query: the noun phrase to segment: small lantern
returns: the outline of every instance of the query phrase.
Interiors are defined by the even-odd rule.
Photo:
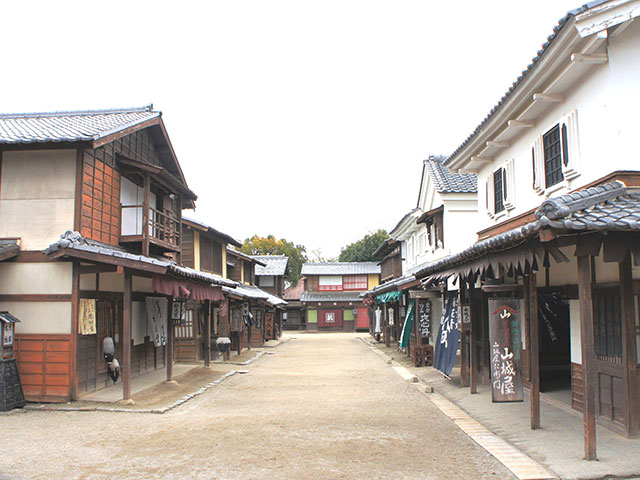
[[[13,358],[14,343],[15,324],[21,321],[6,311],[4,311],[0,313],[0,327],[1,332],[0,339],[0,359],[9,358]]]

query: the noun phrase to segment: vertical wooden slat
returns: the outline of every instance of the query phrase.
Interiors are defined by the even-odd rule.
[[[211,353],[210,349],[211,337],[211,312],[212,308],[210,300],[205,300],[205,314],[204,345],[204,366],[209,368]]]
[[[638,431],[639,418],[636,379],[636,369],[637,361],[636,356],[634,307],[632,270],[630,254],[626,253],[624,260],[619,265],[619,275],[621,287],[621,305],[622,349],[624,373],[623,378],[625,391],[626,417],[627,434],[632,435]]]
[[[142,232],[142,254],[148,257],[149,253],[149,240],[150,204],[150,176],[148,172],[145,172],[144,177],[143,199]]]
[[[70,347],[70,395],[72,400],[77,400],[78,386],[78,369],[77,365],[78,353],[78,322],[80,281],[79,266],[76,262],[73,262],[72,267],[72,301]]]
[[[533,271],[527,276],[525,276],[527,301],[527,310],[529,330],[530,346],[529,354],[530,358],[530,380],[531,384],[530,389],[531,429],[540,429],[540,385],[539,362],[539,328],[538,305],[536,275]]]
[[[596,451],[596,398],[597,378],[595,369],[593,325],[593,300],[592,296],[593,264],[591,256],[582,256],[577,259],[578,269],[580,313],[581,335],[581,346],[584,390],[583,426],[584,432],[584,459],[590,461],[597,460]]]
[[[131,331],[132,309],[132,276],[130,272],[125,271],[124,276],[123,303],[122,353],[123,351],[122,364],[123,398],[123,400],[127,401],[131,400]]]
[[[467,388],[470,384],[469,373],[469,353],[467,348],[469,335],[462,327],[459,336],[460,340],[460,385]],[[466,282],[460,277],[457,278],[460,286],[459,294],[460,298],[460,305],[467,304],[467,293]]]

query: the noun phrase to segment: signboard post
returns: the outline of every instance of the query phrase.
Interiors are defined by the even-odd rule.
[[[491,298],[489,302],[489,326],[491,369],[492,395],[492,402],[516,402],[523,401],[523,387],[521,363],[520,308],[520,300],[512,298]]]

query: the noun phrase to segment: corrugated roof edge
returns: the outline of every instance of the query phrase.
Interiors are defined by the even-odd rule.
[[[569,11],[566,15],[559,20],[557,25],[553,28],[553,33],[547,37],[547,41],[543,43],[541,48],[531,62],[506,92],[497,104],[491,109],[489,113],[461,145],[457,147],[452,154],[448,156],[444,163],[446,165],[452,161],[481,130],[498,111],[520,84],[535,67],[544,54],[552,44],[559,33],[564,27],[568,21],[570,17],[575,16],[601,4],[605,3],[610,0],[596,0]]]
[[[49,117],[61,116],[84,115],[98,114],[119,113],[153,111],[153,104],[149,104],[149,105],[141,107],[122,108],[112,109],[81,110],[77,111],[64,111],[42,112],[12,113],[0,113],[0,118],[26,118]]]

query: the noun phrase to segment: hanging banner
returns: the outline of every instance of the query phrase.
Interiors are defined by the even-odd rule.
[[[400,347],[405,348],[408,346],[413,323],[414,312],[415,306],[415,300],[410,302],[405,318],[400,340]]]
[[[511,298],[495,298],[489,300],[489,331],[491,350],[491,368],[492,402],[516,402],[523,401],[523,387],[521,365],[520,300]]]
[[[431,330],[432,301],[428,300],[422,299],[418,301],[418,313],[417,317],[418,325],[418,331],[421,336],[426,337],[430,336]]]
[[[458,292],[447,293],[445,304],[440,322],[440,325],[435,347],[434,364],[434,368],[449,376],[455,363],[456,355],[458,347],[459,336],[458,323]]]
[[[146,297],[145,301],[149,330],[149,334],[157,348],[166,345],[167,341],[168,319],[168,302],[167,298],[161,297]]]

